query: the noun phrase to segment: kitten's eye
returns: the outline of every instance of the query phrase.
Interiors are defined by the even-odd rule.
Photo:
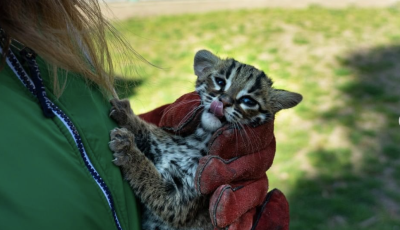
[[[257,103],[254,99],[253,99],[247,96],[243,97],[240,100],[240,102],[246,105],[247,106],[252,107],[258,104]]]
[[[221,78],[217,77],[216,76],[215,81],[220,87],[224,87],[226,84],[225,80]]]

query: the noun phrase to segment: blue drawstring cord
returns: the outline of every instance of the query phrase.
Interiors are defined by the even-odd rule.
[[[35,86],[35,93],[38,99],[44,115],[47,118],[53,118],[55,115],[49,105],[45,89],[41,78],[39,69],[36,60],[36,53],[32,50],[26,47],[20,51],[20,55],[21,55],[23,61],[27,63],[29,68],[31,78]]]

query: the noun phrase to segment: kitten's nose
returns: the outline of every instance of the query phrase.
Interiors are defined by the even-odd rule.
[[[225,94],[222,94],[219,98],[219,99],[223,104],[223,106],[224,108],[228,106],[232,106],[233,104],[233,99],[229,96]]]

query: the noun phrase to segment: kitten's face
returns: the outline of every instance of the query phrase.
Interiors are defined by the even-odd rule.
[[[196,53],[194,65],[195,72],[198,77],[196,84],[196,90],[200,96],[204,107],[204,111],[202,117],[202,123],[205,128],[211,130],[215,130],[220,127],[226,122],[234,124],[257,126],[274,118],[275,113],[282,109],[292,107],[298,104],[303,97],[299,94],[281,90],[277,90],[272,87],[272,81],[261,71],[252,66],[240,63],[232,59],[220,59],[208,51],[203,50]]]

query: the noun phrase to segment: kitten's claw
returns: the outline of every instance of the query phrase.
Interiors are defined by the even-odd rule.
[[[128,121],[128,116],[132,114],[133,114],[133,112],[130,106],[130,102],[127,100],[123,100],[113,99],[111,100],[110,101],[111,107],[110,111],[109,116],[113,119],[121,126],[125,125]]]
[[[114,153],[113,156],[115,157],[113,161],[112,161],[115,165],[120,166],[122,166],[129,162],[130,157],[127,154],[123,153]]]
[[[112,109],[109,114],[109,117],[113,117],[111,116],[115,113],[115,109]]]

